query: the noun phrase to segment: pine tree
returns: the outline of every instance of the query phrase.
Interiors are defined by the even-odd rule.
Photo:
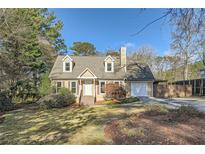
[[[57,53],[57,51],[60,53],[65,51],[66,47],[64,44],[64,41],[61,37],[60,31],[63,25],[61,21],[57,20],[54,14],[50,12],[46,9],[0,9],[0,47],[4,52],[0,53],[0,58],[1,68],[7,77],[5,82],[8,84],[10,95],[13,96],[17,95],[25,98],[30,96],[35,97],[38,95],[38,88],[41,74],[47,71],[50,67],[52,60]]]

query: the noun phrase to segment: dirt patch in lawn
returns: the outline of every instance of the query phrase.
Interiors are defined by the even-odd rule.
[[[109,123],[105,127],[105,137],[113,141],[113,144],[205,144],[205,118],[204,113],[197,117],[187,117],[180,119],[176,118],[176,112],[171,112],[161,115],[156,115],[154,116],[144,113],[132,115],[127,118],[119,120],[115,120]]]

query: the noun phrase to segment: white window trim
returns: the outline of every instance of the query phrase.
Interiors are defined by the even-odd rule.
[[[63,62],[63,72],[72,72],[72,62],[68,61],[69,62],[64,61],[66,62]],[[70,70],[68,71],[64,68],[66,68],[66,63],[70,63]]]
[[[104,61],[106,62],[109,57],[112,61],[112,62],[116,61],[111,57],[113,56],[108,55],[105,59]]]
[[[70,87],[69,87],[71,94],[72,92],[72,82],[75,82],[76,84],[76,92],[72,94],[78,95],[77,94],[78,87],[77,89],[78,86],[77,85],[77,80],[70,80]]]
[[[105,62],[105,72],[114,72],[114,62]],[[107,64],[110,63],[111,63],[111,71],[108,71],[107,68]]]
[[[106,93],[101,93],[101,82],[104,82],[105,84],[105,89],[106,87],[106,81],[104,80],[100,80],[99,83],[99,94],[101,94],[101,95]]]
[[[114,72],[114,61],[115,61],[113,57],[109,55],[105,58],[104,63],[105,61],[105,72]],[[108,71],[107,68],[107,63],[111,63],[111,71]],[[111,60],[111,62],[108,62],[109,57]]]
[[[68,55],[67,55],[61,60],[66,61],[64,60],[68,59],[68,61],[73,61],[73,59]]]

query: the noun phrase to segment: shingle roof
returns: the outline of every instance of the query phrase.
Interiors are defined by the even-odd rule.
[[[100,79],[114,79],[112,80],[121,79],[136,80],[145,81],[150,80],[154,80],[154,79],[153,75],[148,66],[149,65],[144,64],[140,64],[135,62],[129,63],[127,67],[127,72],[125,72],[124,68],[120,68],[120,62],[119,58],[113,57],[115,59],[114,66],[114,72],[105,72],[104,63],[106,56],[69,56],[73,59],[74,63],[74,66],[72,72],[63,72],[63,63],[62,59],[66,56],[59,55],[61,56],[58,56],[50,73],[49,77],[52,79],[75,79],[87,68],[88,68]]]
[[[133,61],[130,60],[128,65],[127,66],[126,78],[129,82],[129,80],[132,81],[151,81],[155,80],[153,75],[148,65],[144,63],[141,63]]]

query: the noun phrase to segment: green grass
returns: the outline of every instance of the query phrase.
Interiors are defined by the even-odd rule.
[[[131,97],[123,99],[120,103],[123,104],[130,103],[134,103],[140,101],[138,97]]]
[[[135,103],[140,101],[138,97],[128,97],[130,98],[125,98],[121,100],[117,100],[113,99],[114,100],[108,100],[100,102],[99,104],[106,105],[122,104]]]
[[[112,100],[107,100],[100,103],[104,105],[110,105],[115,104],[117,103]]]
[[[9,112],[4,115],[5,119],[3,123],[0,124],[0,144],[109,144],[109,141],[106,140],[104,133],[104,127],[106,123],[113,119],[116,119],[126,117],[134,113],[138,113],[144,110],[140,107],[120,107],[109,105],[111,106],[97,107],[85,107],[73,108],[69,107],[61,109],[42,110],[34,109],[21,109]]]

